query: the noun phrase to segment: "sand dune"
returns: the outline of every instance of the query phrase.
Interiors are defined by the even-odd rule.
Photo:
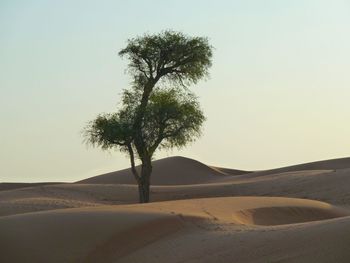
[[[315,199],[325,201],[337,205],[344,206],[348,206],[350,199],[350,193],[347,191],[350,180],[348,173],[342,173],[338,175],[330,174],[326,175],[318,180],[317,176],[310,176],[303,180],[299,176],[285,177],[280,180],[276,179],[268,181],[254,182],[239,184],[232,183],[178,186],[158,186],[152,187],[151,200],[158,201],[185,199],[204,197],[233,196],[283,196]],[[26,212],[73,207],[111,204],[136,203],[138,199],[136,186],[130,185],[108,185],[73,184],[67,185],[48,186],[43,189],[39,189],[36,187],[10,191],[4,191],[0,193],[0,215],[8,215]],[[306,190],[310,187],[310,191]]]
[[[338,170],[313,170],[291,171],[259,175],[262,172],[255,172],[232,176],[224,175],[207,175],[213,180],[209,183],[186,185],[165,185],[151,186],[151,201],[159,201],[211,197],[240,196],[279,196],[314,199],[324,201],[335,205],[350,206],[350,194],[348,190],[350,183],[350,169],[340,169]],[[103,184],[104,176],[94,178],[101,183],[85,183],[46,185],[4,191],[0,191],[0,215],[9,215],[18,213],[63,208],[112,204],[129,204],[138,202],[137,189],[135,185],[112,184]],[[204,171],[211,171],[203,164],[194,161],[191,166],[191,159],[184,159],[188,166],[196,167],[197,164]],[[187,180],[193,175],[189,174],[178,174],[179,181]],[[196,178],[200,176],[199,172],[192,177]],[[167,170],[165,165],[162,170]],[[168,157],[167,161],[173,160]]]
[[[109,204],[132,203],[137,201],[137,194],[135,186],[119,185],[90,185],[59,184],[55,185],[32,187],[17,189],[9,191],[0,191],[0,216],[1,216],[47,210],[66,208],[70,208],[94,206]]]
[[[206,165],[193,159],[178,156],[174,157],[170,157],[158,160],[153,162],[152,185],[180,185],[201,184],[217,182],[223,179],[225,180],[229,180],[233,178],[233,176],[241,176],[247,178],[252,177],[256,177],[264,175],[279,174],[288,172],[303,171],[315,171],[315,170],[328,172],[337,170],[350,168],[350,158],[342,158],[315,162],[296,165],[268,170],[254,172],[235,169],[225,168]],[[78,181],[77,183],[102,184],[136,184],[129,168],[118,171],[104,174]]]
[[[287,206],[277,206],[261,207],[241,210],[233,214],[234,221],[242,224],[249,225],[262,225],[266,226],[279,225],[302,223],[312,221],[316,221],[330,219],[344,216],[344,213],[340,210],[315,206],[289,206],[285,204]]]
[[[225,175],[238,175],[248,173],[245,171],[215,167],[211,167],[195,160],[178,156],[176,157],[171,157],[158,160],[153,162],[153,171],[151,180],[153,185],[183,185],[209,183],[212,182]],[[101,184],[136,184],[135,180],[129,169],[120,170],[120,171],[100,175],[77,182],[78,183]]]
[[[94,208],[65,209],[59,210],[10,216],[0,218],[0,245],[4,251],[0,254],[0,262],[113,262],[117,260],[123,262],[180,262],[174,255],[173,247],[185,252],[180,257],[186,256],[185,262],[226,262],[227,257],[235,258],[241,262],[253,262],[240,260],[247,256],[239,254],[238,250],[249,248],[251,238],[279,239],[283,244],[287,241],[283,235],[275,237],[275,233],[278,228],[249,225],[245,227],[242,223],[242,218],[236,216],[243,211],[249,211],[263,209],[255,220],[259,223],[262,217],[266,225],[276,225],[281,218],[275,219],[274,209],[284,209],[285,216],[294,219],[290,223],[309,222],[305,225],[293,225],[279,226],[280,232],[303,228],[308,230],[321,222],[309,223],[315,220],[346,217],[345,224],[350,225],[349,213],[345,211],[322,202],[298,199],[257,197],[233,197],[186,200],[155,203],[145,205],[105,206]],[[207,249],[210,257],[214,256],[209,252],[219,245],[217,252],[224,246],[235,244],[234,248],[224,256],[217,255],[214,261],[208,261],[208,257],[197,258],[198,249],[203,252]],[[262,262],[260,253],[251,253],[251,258],[258,262]],[[308,235],[301,235],[299,241],[307,245],[304,240],[308,241]],[[200,245],[193,241],[195,237],[202,238]],[[336,221],[324,221],[332,226]],[[300,249],[292,252],[297,253],[306,252]],[[139,254],[143,250],[154,252]],[[247,220],[243,220],[243,224],[247,224]],[[209,241],[203,243],[203,238]],[[158,246],[165,247],[160,250]],[[324,235],[321,231],[317,234]],[[192,245],[194,250],[189,249]],[[281,223],[286,223],[283,219]]]
[[[233,262],[350,262],[350,253],[346,245],[350,243],[350,191],[350,158],[345,158],[299,165],[263,171],[251,172],[211,166],[186,158],[176,157],[154,161],[153,185],[151,189],[151,200],[157,202],[141,205],[137,203],[137,188],[128,169],[94,177],[72,184],[0,184],[0,256],[0,262]]]
[[[295,171],[317,170],[334,170],[345,169],[350,168],[350,158],[339,158],[335,159],[313,162],[296,165],[285,167],[268,170],[257,173],[255,174],[261,175],[266,174],[279,173]]]
[[[46,183],[0,183],[0,191],[11,190],[16,189],[29,187],[42,186],[49,185],[60,184],[62,183],[54,182],[48,182]]]

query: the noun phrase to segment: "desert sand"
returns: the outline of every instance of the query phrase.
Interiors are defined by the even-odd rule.
[[[151,204],[137,204],[137,187],[128,169],[97,176],[74,183],[22,184],[0,184],[0,262],[350,262],[350,191],[350,157],[304,164],[263,171],[247,171],[209,166],[197,161],[182,157],[172,157],[155,161],[151,192]]]

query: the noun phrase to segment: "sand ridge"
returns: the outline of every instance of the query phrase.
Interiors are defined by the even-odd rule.
[[[0,254],[0,262],[23,262],[29,257],[32,262],[114,262],[114,260],[126,258],[134,253],[155,243],[177,239],[178,235],[187,235],[193,233],[199,233],[203,235],[233,235],[246,231],[259,233],[263,227],[259,223],[256,230],[247,220],[243,221],[239,215],[245,211],[257,211],[264,208],[263,213],[254,218],[258,222],[263,218],[265,225],[277,225],[276,220],[274,209],[282,209],[284,216],[294,220],[288,222],[287,228],[298,226],[292,223],[310,222],[323,219],[349,218],[349,211],[334,207],[323,202],[299,199],[264,197],[226,197],[224,198],[212,198],[159,202],[141,205],[102,206],[86,208],[64,209],[0,217],[0,246],[6,251]],[[266,232],[273,231],[273,228],[264,228]],[[251,226],[245,229],[241,224]],[[15,253],[18,249],[23,253]],[[269,219],[271,224],[265,221]],[[283,220],[279,223],[285,224]]]
[[[250,173],[246,171],[224,168],[214,167],[208,166],[195,160],[179,156],[174,157],[170,157],[154,161],[153,164],[152,181],[152,185],[184,185],[208,183],[212,182],[223,176],[242,175],[240,174]],[[79,181],[76,183],[101,184],[136,184],[135,180],[129,168],[118,171],[101,175]],[[139,165],[136,169],[140,169]]]
[[[187,158],[173,157],[155,162],[156,171],[154,179],[156,183],[151,189],[151,204],[137,204],[137,187],[132,181],[132,176],[126,181],[128,170],[94,177],[80,182],[68,184],[32,184],[0,185],[0,246],[4,252],[0,253],[0,262],[233,262],[342,262],[350,262],[350,253],[346,245],[350,243],[350,194],[348,190],[350,183],[350,158],[345,158],[299,165],[265,171],[250,172],[207,165]]]

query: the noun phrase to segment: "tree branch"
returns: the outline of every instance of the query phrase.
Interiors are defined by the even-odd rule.
[[[187,125],[182,125],[172,132],[165,133],[163,136],[163,139],[174,137],[184,129],[188,128],[187,127]]]

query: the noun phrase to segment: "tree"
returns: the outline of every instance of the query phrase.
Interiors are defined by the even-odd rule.
[[[199,136],[201,132],[200,128],[205,118],[194,95],[188,92],[184,92],[178,89],[157,89],[152,92],[145,110],[142,131],[144,143],[144,150],[151,158],[157,149],[163,148],[167,149],[175,147],[181,148]],[[149,201],[149,193],[151,170],[144,171],[144,165],[139,173],[135,166],[135,149],[137,151],[133,139],[134,134],[133,127],[138,109],[138,103],[141,96],[139,92],[131,91],[124,91],[123,98],[123,106],[119,111],[113,114],[101,114],[86,127],[85,131],[85,135],[88,142],[93,145],[102,147],[102,149],[110,149],[115,148],[129,155],[131,166],[131,170],[139,186],[139,198],[141,203]]]
[[[187,86],[196,83],[201,79],[208,76],[208,70],[211,65],[212,49],[207,38],[199,37],[189,37],[180,32],[168,31],[153,35],[148,34],[128,40],[127,46],[119,52],[119,56],[126,57],[130,60],[128,69],[133,79],[131,91],[124,91],[122,108],[115,114],[99,115],[86,129],[86,139],[94,145],[99,145],[104,149],[117,146],[121,150],[129,154],[131,163],[131,169],[138,183],[140,202],[149,202],[149,195],[150,179],[152,171],[152,157],[157,147],[169,148],[183,146],[200,134],[200,127],[204,118],[195,97],[187,91]],[[139,174],[135,168],[135,155],[141,160],[141,170]]]

